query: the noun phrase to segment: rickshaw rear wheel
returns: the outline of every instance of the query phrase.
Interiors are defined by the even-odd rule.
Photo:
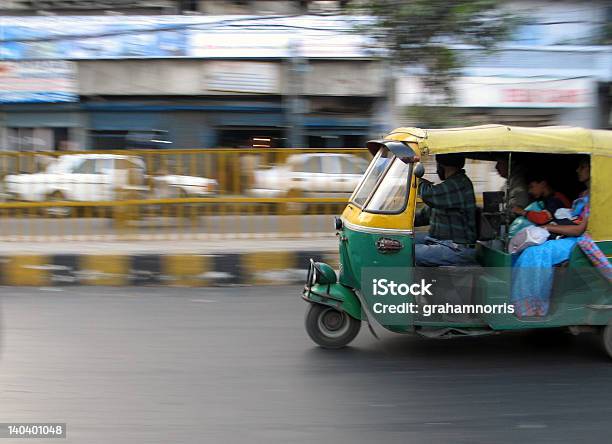
[[[612,324],[610,324],[603,328],[602,329],[601,334],[602,344],[609,357],[612,358]]]
[[[346,313],[327,306],[312,303],[306,313],[305,320],[305,325],[307,333],[315,343],[323,348],[332,349],[337,349],[345,347],[356,337],[360,330],[361,326],[361,322],[353,318]]]

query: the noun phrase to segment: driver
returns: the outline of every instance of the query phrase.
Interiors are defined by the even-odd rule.
[[[462,155],[454,154],[436,155],[438,177],[443,181],[437,185],[427,180],[420,178],[419,193],[425,205],[415,217],[415,226],[430,225],[429,234],[417,233],[415,240],[415,261],[417,266],[438,266],[461,265],[466,266],[475,264],[476,221],[476,205],[473,184],[464,171],[465,159]]]

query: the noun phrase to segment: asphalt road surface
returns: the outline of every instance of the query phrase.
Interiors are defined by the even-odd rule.
[[[600,350],[594,337],[586,336],[566,340],[561,336],[539,336],[519,334],[452,340],[431,340],[387,334],[378,342],[364,327],[352,347],[338,351],[321,350],[312,344],[303,329],[304,303],[298,297],[298,287],[249,287],[196,289],[67,287],[62,289],[24,289],[4,287],[0,289],[0,422],[67,422],[68,443],[425,443],[610,443],[612,438],[612,363]],[[2,443],[29,441],[2,439]]]

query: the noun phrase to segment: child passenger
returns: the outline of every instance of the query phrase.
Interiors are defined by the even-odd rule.
[[[561,208],[571,208],[571,203],[565,195],[553,189],[548,180],[542,175],[533,175],[528,182],[528,190],[529,194],[534,200],[538,202],[540,210],[531,210],[516,206],[512,208],[513,213],[525,217],[534,224],[539,225],[544,225],[554,220],[556,211]]]

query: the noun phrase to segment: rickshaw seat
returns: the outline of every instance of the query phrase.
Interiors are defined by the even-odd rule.
[[[489,212],[482,210],[484,209],[476,205],[475,216],[477,240],[484,241],[493,240],[498,238],[501,221],[502,217],[502,213],[496,212]]]
[[[511,267],[512,263],[512,256],[504,250],[502,241],[496,240],[490,241],[478,241],[476,245],[476,259],[479,264],[484,267],[503,267],[501,268]]]

